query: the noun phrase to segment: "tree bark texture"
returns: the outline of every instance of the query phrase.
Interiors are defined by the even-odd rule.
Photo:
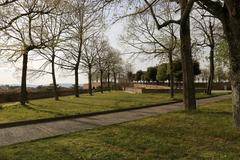
[[[231,72],[231,76],[232,96],[232,101],[233,113],[234,125],[238,128],[240,128],[240,2],[235,1],[233,2],[236,2],[236,5],[230,6],[228,6],[228,13],[226,13],[224,18],[222,19],[221,20],[223,24],[225,34],[228,42],[230,54],[229,56],[230,58]]]
[[[55,100],[59,100],[59,96],[58,91],[56,79],[55,68],[55,54],[53,54],[52,57],[52,63],[51,61],[52,69],[52,73],[53,87]]]
[[[89,90],[89,95],[93,96],[91,95],[93,95],[92,90],[92,69],[90,66],[89,69],[88,77],[89,83],[89,87],[88,92]]]
[[[169,55],[169,69],[170,75],[169,73],[170,77],[169,80],[170,78],[170,95],[172,99],[174,96],[174,81],[173,66],[173,60],[172,53],[170,50]]]
[[[27,73],[28,57],[28,53],[27,51],[21,56],[23,57],[22,68],[22,76],[21,85],[20,102],[22,105],[26,105],[27,101],[28,101],[27,86]]]
[[[181,49],[182,62],[183,76],[183,99],[186,112],[187,111],[191,111],[196,109],[195,89],[194,81],[193,66],[192,60],[191,45],[190,25],[189,15],[184,21],[182,20],[180,24],[180,29]],[[186,6],[187,6],[188,0],[180,0],[181,11],[182,15],[184,14]]]

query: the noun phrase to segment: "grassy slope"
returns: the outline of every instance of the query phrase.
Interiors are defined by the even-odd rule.
[[[239,159],[240,155],[240,132],[232,128],[231,101],[229,100],[220,102],[207,105],[196,112],[189,114],[181,112],[170,113],[154,117],[128,123],[86,131],[64,136],[27,143],[20,144],[7,147],[0,149],[0,154],[1,160],[30,160],[34,159],[43,160],[75,160],[79,159],[90,160],[116,160],[131,159],[136,160],[136,158],[149,160],[156,159]]]
[[[21,105],[17,103],[13,105],[14,104],[9,104],[0,106],[0,123],[12,122],[17,121],[36,119],[55,117],[85,113],[102,111],[119,109],[124,108],[129,108],[143,106],[151,104],[158,104],[175,101],[181,99],[181,95],[177,94],[175,99],[171,99],[168,94],[131,94],[123,92],[112,92],[110,93],[106,93],[102,94],[98,93],[94,96],[90,96],[86,94],[82,94],[80,98],[76,98],[72,96],[61,97],[60,101],[56,101],[52,99],[45,99],[35,100],[31,101],[29,105],[25,106],[21,106]],[[198,94],[197,97],[205,97],[205,94]]]

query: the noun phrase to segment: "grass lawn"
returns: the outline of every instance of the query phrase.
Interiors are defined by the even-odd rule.
[[[132,94],[124,92],[111,92],[109,93],[107,92],[103,94],[97,92],[94,96],[90,96],[86,94],[82,94],[80,98],[76,98],[72,96],[61,97],[59,101],[56,101],[52,99],[47,99],[33,100],[26,106],[22,106],[18,103],[12,104],[8,104],[0,105],[0,123],[4,123],[11,122],[27,120],[48,118],[55,117],[59,117],[63,116],[102,111],[129,108],[144,106],[154,104],[160,104],[174,101],[182,99],[182,95],[176,93],[176,98],[174,99],[169,98],[169,94]],[[197,98],[207,97],[207,94],[197,94]],[[222,94],[220,93],[214,93],[217,94]]]
[[[0,159],[3,160],[122,160],[127,159],[138,160],[177,159],[223,159],[230,160],[234,159],[238,160],[240,156],[240,132],[233,128],[232,125],[231,100],[223,101],[203,106],[196,112],[189,114],[182,112],[169,113],[146,119],[101,128],[53,138],[26,143],[0,148]]]

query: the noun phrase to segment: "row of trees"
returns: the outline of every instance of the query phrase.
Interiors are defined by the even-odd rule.
[[[91,85],[93,72],[98,72],[100,75],[100,80],[102,85],[102,76],[104,72],[107,72],[109,78],[119,73],[122,67],[122,63],[119,52],[111,47],[104,35],[105,27],[105,14],[103,11],[105,6],[108,2],[93,0],[84,0],[80,1],[76,0],[70,0],[66,1],[62,0],[6,0],[1,2],[1,25],[0,29],[1,33],[1,43],[0,41],[1,57],[5,60],[16,63],[22,58],[21,93],[20,103],[25,105],[28,100],[27,91],[27,77],[28,73],[34,77],[38,77],[47,74],[52,75],[53,86],[56,100],[59,100],[56,75],[57,69],[65,70],[70,73],[74,73],[75,79],[75,96],[79,98],[79,71],[81,70],[88,74],[89,84],[89,93],[92,95]],[[29,67],[29,63],[42,64],[37,68]]]
[[[80,61],[83,53],[94,55],[90,51],[89,46],[93,46],[94,37],[98,36],[102,37],[99,32],[104,28],[104,23],[105,15],[103,11],[108,4],[113,4],[118,7],[116,14],[119,15],[119,19],[130,16],[132,20],[130,25],[128,34],[123,40],[135,49],[132,53],[136,53],[152,54],[158,56],[167,57],[169,64],[173,64],[175,53],[177,49],[176,46],[180,46],[183,74],[184,104],[187,111],[196,110],[196,105],[193,66],[193,56],[198,47],[208,47],[210,51],[209,56],[210,65],[209,88],[211,88],[213,79],[214,69],[214,59],[216,46],[216,42],[226,41],[228,45],[228,49],[227,56],[230,60],[230,65],[231,79],[233,94],[233,103],[234,121],[236,126],[240,128],[240,60],[240,0],[140,0],[127,1],[119,0],[107,0],[103,1],[93,0],[85,0],[81,1],[73,0],[66,1],[62,0],[0,0],[1,14],[1,21],[0,26],[2,42],[1,47],[1,54],[8,57],[9,60],[16,61],[20,58],[23,58],[22,83],[22,92],[21,103],[25,104],[27,95],[26,88],[26,78],[28,66],[28,61],[35,56],[36,51],[42,50],[54,46],[51,50],[57,51],[56,55],[61,58],[53,61],[59,61],[63,68],[75,71],[76,82],[80,65]],[[170,66],[170,80],[173,84],[173,66]],[[54,26],[61,29],[54,29],[46,26]],[[66,44],[59,47],[55,44]],[[196,39],[191,38],[197,33]],[[194,26],[193,20],[197,27],[190,27]],[[60,49],[67,52],[59,52]],[[110,11],[115,12],[111,8]],[[53,29],[53,32],[49,31]]]
[[[170,81],[169,77],[170,77],[169,69],[170,64],[168,63],[164,63],[158,66],[157,75],[157,80],[160,81],[164,81],[168,80]],[[182,64],[180,60],[178,60],[173,62],[173,66],[174,80],[178,82],[183,80]],[[196,76],[200,74],[201,74],[201,72],[199,62],[195,61],[193,61],[193,68],[194,76]]]
[[[169,82],[171,81],[170,76],[170,67],[172,64],[173,79],[173,83],[169,83],[170,87],[170,94],[173,99],[174,95],[174,84],[177,82],[181,82],[183,81],[183,77],[182,66],[181,60],[176,60],[172,62],[174,64],[164,63],[159,65],[155,67],[149,67],[148,66],[147,71],[138,70],[134,75],[132,72],[128,72],[128,76],[129,81],[133,81],[140,82],[138,81],[145,82],[163,82],[167,81]],[[201,72],[199,62],[195,61],[193,61],[193,67],[194,75],[196,76],[200,74],[201,74]]]
[[[156,77],[157,73],[157,67],[149,67],[148,66],[147,71],[144,71],[140,70],[135,73],[130,72],[132,71],[128,72],[127,76],[129,81],[130,82],[134,82],[132,81],[140,82],[138,81],[147,82],[155,82],[157,81]]]
[[[129,81],[133,81],[140,82],[140,81],[145,82],[155,82],[160,81],[158,82],[170,81],[170,76],[169,69],[170,64],[168,63],[164,63],[154,67],[149,67],[148,66],[147,71],[138,70],[136,73],[128,72],[128,76]],[[183,75],[182,70],[181,61],[179,60],[175,60],[177,61],[173,61],[173,65],[174,79],[177,81],[181,81],[183,80],[182,75]],[[196,76],[200,74],[201,74],[201,72],[199,62],[195,61],[193,62],[194,66],[193,71],[194,69],[194,75]]]

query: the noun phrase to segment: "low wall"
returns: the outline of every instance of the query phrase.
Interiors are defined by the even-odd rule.
[[[222,83],[214,83],[213,86],[213,90],[231,90],[231,83],[229,82],[223,83],[225,82],[220,82]],[[195,83],[195,87],[198,88],[207,88],[207,83]]]
[[[129,87],[125,88],[125,91],[131,93],[141,93],[139,94],[143,93],[143,89],[141,88],[136,88]]]
[[[141,94],[154,93],[170,93],[170,90],[168,89],[153,89],[137,88],[129,88],[131,87],[125,89],[126,92]],[[183,93],[183,90],[181,89],[177,89],[173,91],[176,93]],[[203,92],[206,90],[204,89],[196,89],[196,92],[199,93]]]
[[[1,92],[0,95],[0,103],[13,102],[19,101],[20,97],[20,93],[18,92]],[[48,91],[42,91],[28,92],[28,97],[30,100],[33,99],[50,98],[54,97],[54,94],[52,90]],[[73,89],[68,89],[70,90],[60,90],[59,92],[59,96],[65,96],[74,95],[74,93],[75,93]],[[80,94],[82,93],[86,93],[89,91],[87,90],[80,90]]]
[[[134,89],[135,88],[139,88],[152,89],[169,89],[169,88],[166,84],[165,86],[161,85],[147,84],[133,84]]]
[[[157,83],[147,84],[134,83],[133,86],[133,87],[138,88],[155,89],[169,89],[168,84],[169,83],[164,83],[160,82],[162,83],[159,82],[157,85]],[[213,86],[213,90],[231,90],[231,86],[230,82],[221,82],[219,83],[214,83]],[[195,87],[201,89],[206,89],[207,87],[207,83],[195,83]],[[182,83],[176,83],[175,86],[182,86]]]
[[[168,89],[144,89],[143,88],[142,93],[170,93],[170,90]],[[183,90],[181,89],[178,89],[174,90],[174,93],[183,93]],[[200,93],[205,91],[205,89],[196,89],[196,93]]]

